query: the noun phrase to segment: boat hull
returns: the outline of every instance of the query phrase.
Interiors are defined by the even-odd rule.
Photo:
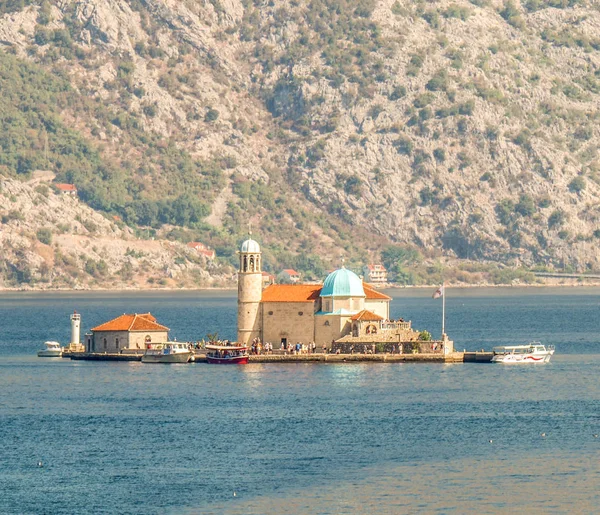
[[[52,358],[55,357],[59,358],[62,357],[62,351],[50,350],[39,350],[37,354],[38,357],[48,357]]]
[[[248,356],[226,357],[222,357],[220,358],[216,357],[212,357],[207,355],[206,357],[207,363],[212,364],[248,364]]]
[[[174,353],[172,354],[155,355],[151,355],[143,354],[141,361],[144,363],[186,363],[190,360],[191,353]]]
[[[511,354],[501,355],[501,354],[493,356],[491,362],[495,363],[508,364],[538,363],[545,363],[549,362],[552,355],[554,351],[550,351],[544,354],[515,355]]]

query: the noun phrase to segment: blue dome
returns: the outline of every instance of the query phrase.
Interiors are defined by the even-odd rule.
[[[240,252],[247,253],[259,253],[260,251],[260,247],[258,243],[254,240],[252,239],[248,239],[242,243],[241,247]]]
[[[362,281],[355,273],[345,268],[341,268],[329,274],[325,280],[320,297],[365,297]]]

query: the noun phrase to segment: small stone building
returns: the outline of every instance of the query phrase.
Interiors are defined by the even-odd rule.
[[[86,351],[98,353],[119,353],[123,352],[142,351],[151,343],[168,341],[168,328],[156,322],[156,318],[149,313],[143,314],[124,314],[110,321],[100,325],[92,329],[92,334],[86,334]]]
[[[66,195],[72,196],[76,197],[78,194],[77,188],[74,184],[62,183],[55,183],[54,185],[61,194]]]

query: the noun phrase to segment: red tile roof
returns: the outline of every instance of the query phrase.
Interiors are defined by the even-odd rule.
[[[368,264],[367,267],[369,270],[374,271],[386,271],[385,267],[383,265],[377,264]]]
[[[283,272],[286,272],[288,275],[293,276],[299,276],[300,274],[294,270],[292,269],[284,269]]]
[[[384,319],[380,316],[368,310],[363,310],[358,313],[352,316],[350,320],[357,321],[361,320],[366,321],[379,321]]]
[[[169,328],[156,323],[156,318],[149,313],[144,314],[124,314],[110,321],[93,328],[92,331],[169,331]]]
[[[319,297],[322,288],[322,284],[279,284],[277,285],[273,284],[263,290],[262,297],[262,301],[267,302],[311,302],[315,300]],[[390,297],[382,293],[363,283],[363,286],[367,300],[392,300]]]
[[[372,300],[376,299],[387,300],[393,300],[388,296],[376,290],[365,283],[363,283],[363,287],[365,292],[366,298],[366,299],[370,299]]]
[[[60,191],[71,192],[75,192],[78,190],[77,189],[74,184],[58,183],[54,184]]]
[[[322,286],[323,285],[318,284],[273,284],[263,290],[262,295],[262,302],[314,302],[319,296]]]

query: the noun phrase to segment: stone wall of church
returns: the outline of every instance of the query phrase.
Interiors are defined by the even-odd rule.
[[[373,299],[368,300],[368,298],[365,302],[365,309],[370,311],[382,317],[387,320],[389,317],[389,301],[385,300]]]
[[[326,344],[329,349],[331,346],[332,340],[335,340],[346,334],[351,333],[351,323],[350,316],[344,316],[329,314],[315,316],[315,342],[319,348]]]
[[[314,331],[315,327],[314,306],[313,302],[262,302],[262,338],[263,342],[269,342],[273,344],[274,348],[278,348],[283,338],[289,343],[311,343],[315,337]]]
[[[365,299],[361,297],[334,297],[332,304],[331,309],[322,309],[327,312],[336,311],[341,309],[350,310],[348,311],[358,312],[365,309]]]
[[[125,331],[96,331],[93,335],[93,339],[91,352],[95,352],[100,353],[104,352],[111,353],[118,353],[125,349],[133,349],[144,350],[146,347],[146,340],[148,339],[153,343],[168,342],[168,331],[137,331],[133,332]]]

